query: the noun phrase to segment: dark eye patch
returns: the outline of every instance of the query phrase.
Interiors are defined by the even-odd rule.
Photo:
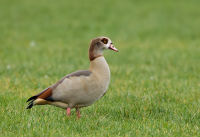
[[[100,41],[103,42],[105,44],[107,44],[108,43],[108,39],[106,38],[104,38]]]

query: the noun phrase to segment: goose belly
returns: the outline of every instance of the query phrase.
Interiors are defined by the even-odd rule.
[[[54,89],[52,97],[54,99],[67,104],[72,108],[73,107],[85,107],[90,105],[100,99],[107,90],[109,83],[109,78],[107,81],[106,79],[102,80],[98,80],[94,74],[90,74],[92,75],[85,77],[87,76],[74,77],[66,78],[63,82],[58,85],[56,89]]]

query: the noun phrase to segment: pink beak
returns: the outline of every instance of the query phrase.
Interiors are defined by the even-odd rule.
[[[112,42],[109,47],[109,49],[113,50],[118,52],[118,51],[112,44]]]

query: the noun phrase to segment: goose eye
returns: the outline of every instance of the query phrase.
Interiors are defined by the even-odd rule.
[[[100,41],[103,42],[105,44],[109,43],[108,42],[108,39],[104,38]]]

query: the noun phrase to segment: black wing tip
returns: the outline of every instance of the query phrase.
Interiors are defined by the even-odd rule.
[[[33,102],[26,108],[27,109],[31,109],[33,106]]]
[[[26,101],[30,103],[27,105],[29,106],[25,109],[31,109],[33,107],[33,103],[36,97],[34,96],[30,98]],[[30,101],[31,102],[29,102],[29,101]]]
[[[33,101],[32,99],[32,101],[30,101],[28,105],[33,104],[34,99]]]
[[[26,101],[28,102],[35,99],[36,97],[37,99],[37,96],[33,96],[31,97]]]

